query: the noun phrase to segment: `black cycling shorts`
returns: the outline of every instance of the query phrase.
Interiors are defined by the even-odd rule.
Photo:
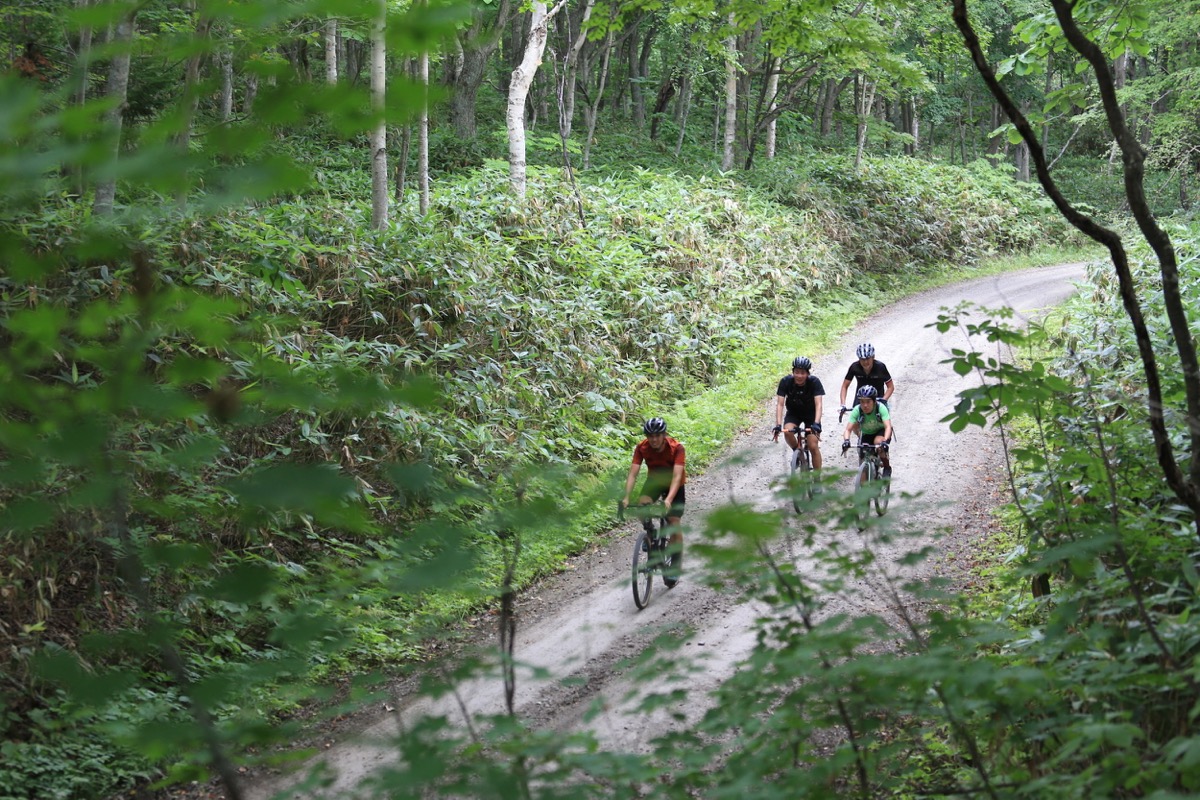
[[[649,496],[655,503],[664,500],[670,489],[671,479],[670,474],[664,479],[656,475],[651,474],[646,480],[638,497]],[[686,485],[682,485],[677,492],[667,516],[674,517],[682,517],[686,501]]]

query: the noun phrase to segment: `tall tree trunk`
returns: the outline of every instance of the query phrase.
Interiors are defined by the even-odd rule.
[[[387,164],[387,132],[385,112],[386,102],[386,33],[388,0],[378,0],[377,16],[372,25],[371,36],[371,100],[373,112],[378,115],[370,137],[372,188],[372,228],[379,231],[387,227],[389,215],[388,175]]]
[[[584,111],[585,115],[586,135],[583,152],[583,167],[586,171],[590,166],[590,159],[591,147],[598,118],[599,108],[603,98],[608,76],[614,36],[612,26],[610,26],[606,37],[600,72],[594,97],[590,103],[586,105]]]
[[[546,3],[539,0],[534,0],[530,17],[529,33],[524,53],[520,62],[511,75],[507,105],[506,120],[510,166],[510,188],[518,196],[524,199],[526,192],[527,174],[525,124],[525,104],[544,51],[548,35],[548,24],[553,17],[565,4],[566,0],[560,0],[552,11],[548,11]]]
[[[846,76],[836,83],[831,79],[827,81],[825,98],[821,114],[821,126],[820,133],[823,138],[828,137],[832,134],[834,114],[840,95],[850,83],[852,76]]]
[[[330,85],[336,85],[338,81],[338,21],[336,17],[331,17],[326,20],[324,31],[324,51],[326,71],[326,83]]]
[[[243,115],[248,117],[253,113],[253,109],[258,89],[259,79],[256,73],[251,73],[247,76],[246,89],[243,98],[242,111]]]
[[[681,80],[681,87],[677,105],[678,133],[674,151],[674,155],[678,158],[681,152],[683,143],[685,139],[686,129],[691,103],[693,82],[690,75],[685,72]]]
[[[404,196],[406,190],[407,168],[410,153],[412,134],[411,125],[405,125],[402,130],[401,137],[401,152],[395,170],[396,175],[394,199],[397,205],[403,204]]]
[[[176,137],[176,145],[179,150],[184,163],[189,159],[193,120],[198,109],[199,99],[198,88],[201,64],[204,51],[194,52],[186,59],[184,92],[182,100],[184,111],[181,127]],[[205,16],[199,16],[195,23],[195,37],[197,42],[204,42],[208,39],[212,20]],[[187,181],[183,181],[177,191],[176,199],[180,206],[186,205],[188,190]],[[184,5],[189,14],[196,14],[197,8],[195,0],[189,0]]]
[[[766,83],[766,94],[768,98],[768,106],[767,111],[769,118],[765,133],[764,149],[766,159],[771,160],[775,158],[776,150],[776,140],[777,118],[774,113],[777,107],[776,99],[778,94],[779,74],[782,63],[781,57],[773,57],[770,62],[770,70]]]
[[[489,22],[484,11],[475,11],[472,25],[458,34],[456,58],[447,66],[446,81],[450,88],[450,96],[448,106],[449,120],[458,137],[465,140],[474,139],[477,134],[477,123],[476,112],[478,91],[484,80],[491,57],[501,45],[503,33],[513,15],[513,6],[511,0],[501,0],[494,18]]]
[[[84,26],[80,29],[77,44],[75,62],[73,66],[75,86],[73,97],[74,104],[81,107],[86,103],[89,88],[93,32],[91,26]],[[81,164],[73,163],[68,170],[73,193],[77,196],[82,196],[86,190],[86,177]],[[76,0],[75,5],[76,9],[83,10],[90,6],[92,0]]]
[[[737,128],[737,115],[738,57],[736,36],[730,35],[725,42],[726,51],[725,60],[725,123],[722,153],[721,169],[726,172],[733,168],[735,156],[734,150]],[[729,22],[731,26],[735,25],[735,18],[730,13]]]
[[[137,10],[131,11],[118,22],[113,37],[115,52],[110,63],[105,93],[111,104],[104,117],[106,134],[111,138],[109,153],[114,164],[120,157],[123,116],[127,101],[131,56],[131,47]],[[96,216],[111,216],[114,210],[115,196],[115,176],[106,179],[96,187],[92,213]]]
[[[563,80],[559,93],[560,119],[560,135],[564,141],[570,137],[572,131],[580,56],[587,39],[587,25],[595,5],[595,0],[586,0],[579,22],[579,30],[564,60]],[[564,15],[565,19],[569,20],[569,15]]]
[[[233,55],[228,43],[220,49],[218,55],[221,84],[219,107],[220,120],[224,123],[229,122],[233,114]]]
[[[873,106],[876,87],[876,83],[861,75],[856,87],[856,150],[854,167],[857,171],[861,166],[867,135],[867,125],[870,113]]]
[[[429,188],[430,184],[429,167],[429,112],[428,105],[429,91],[429,55],[427,51],[423,51],[419,57],[418,72],[418,78],[423,96],[422,107],[418,123],[418,171],[419,193],[419,211],[422,216],[428,214],[429,204]]]
[[[628,69],[627,85],[629,90],[630,118],[636,131],[643,131],[645,120],[643,93],[640,79],[639,36],[641,24],[641,19],[634,26],[634,30],[628,41],[627,61]]]

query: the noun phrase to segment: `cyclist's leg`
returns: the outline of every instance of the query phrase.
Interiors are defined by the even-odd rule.
[[[879,451],[880,460],[884,471],[883,476],[890,477],[891,471],[889,451],[885,449]],[[872,437],[872,443],[877,445],[882,444],[886,441],[882,433]]]
[[[798,425],[798,420],[790,415],[786,415],[783,424],[783,430],[785,441],[790,449],[795,450],[799,446],[799,442],[796,433]]]
[[[822,457],[819,446],[820,440],[820,435],[813,432],[810,427],[807,433],[807,445],[811,455],[812,464],[814,470],[820,470],[822,466]]]

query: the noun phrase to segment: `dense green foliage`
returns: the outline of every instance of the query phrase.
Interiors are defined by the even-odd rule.
[[[291,739],[287,713],[322,696],[316,679],[421,659],[429,631],[556,566],[603,523],[613,470],[626,456],[640,418],[740,378],[737,361],[780,340],[784,310],[831,323],[936,272],[1067,238],[1045,203],[1002,168],[969,158],[990,132],[981,109],[936,97],[920,106],[960,130],[955,146],[912,148],[965,163],[951,168],[893,155],[914,142],[891,118],[932,90],[915,65],[917,52],[937,54],[940,80],[971,92],[960,55],[925,45],[923,10],[882,8],[869,20],[831,4],[747,8],[740,53],[764,55],[763,29],[780,38],[790,59],[818,59],[823,87],[894,82],[879,120],[831,96],[836,127],[817,137],[819,93],[780,119],[781,153],[741,174],[714,171],[709,120],[677,118],[680,157],[644,135],[643,74],[618,82],[590,169],[561,169],[584,148],[545,134],[531,138],[528,195],[510,194],[496,136],[434,136],[431,209],[422,215],[411,196],[380,231],[370,226],[367,95],[349,80],[319,88],[309,58],[325,15],[347,15],[345,60],[364,64],[363,31],[375,7],[259,4],[65,4],[46,1],[5,9],[4,42],[21,55],[0,88],[0,583],[0,797],[99,797],[151,775],[181,781],[215,771],[234,781],[229,756]],[[1050,600],[1014,609],[1012,629],[956,613],[950,597],[897,650],[867,658],[882,635],[872,618],[811,624],[812,599],[871,562],[825,551],[831,585],[808,585],[783,564],[752,589],[766,605],[760,646],[701,723],[658,742],[646,757],[600,751],[588,737],[528,730],[518,719],[491,719],[485,747],[433,722],[406,735],[426,755],[396,792],[527,793],[609,796],[673,767],[671,794],[776,792],[789,797],[936,789],[1086,796],[1194,791],[1192,588],[1196,580],[1185,523],[1146,469],[1130,348],[1103,280],[1096,314],[1080,312],[1066,338],[1106,371],[1083,384],[1105,425],[1082,425],[1075,373],[1014,372],[966,402],[955,425],[979,422],[993,403],[1040,426],[1020,455],[1030,568],[1070,582]],[[718,107],[719,25],[685,3],[671,14],[622,7],[634,26],[657,20],[672,32],[655,63],[693,65],[705,115]],[[1185,70],[1171,70],[1170,114],[1155,109],[1148,83],[1130,85],[1162,147],[1162,210],[1185,200],[1191,133]],[[712,516],[707,553],[719,576],[757,574],[779,519],[735,509]],[[453,9],[394,11],[389,38],[396,62],[463,29]],[[135,29],[129,97],[101,96],[122,48],[116,37],[87,49],[84,35],[125,21]],[[394,80],[384,118],[406,126],[422,94]],[[825,497],[812,506],[812,523],[845,521],[855,499]],[[227,54],[240,105],[237,116],[219,110],[220,64]],[[1188,20],[1172,16],[1163,50],[1190,59]],[[830,755],[811,750],[811,737],[836,725],[850,734]],[[860,122],[878,143],[859,163],[845,146]],[[1013,19],[995,7],[994,45],[1011,53]],[[711,424],[693,452],[703,465],[727,435]],[[1059,72],[1071,66],[1033,30],[1025,40]],[[1082,159],[1104,161],[1104,137],[1084,127]],[[117,194],[111,211],[91,204],[109,179]],[[637,669],[676,660],[667,642]],[[816,36],[814,18],[843,35]],[[742,122],[742,151],[757,134]],[[992,366],[963,353],[963,368]],[[1072,169],[1080,188],[1099,179]],[[1101,208],[1118,205],[1081,188]]]

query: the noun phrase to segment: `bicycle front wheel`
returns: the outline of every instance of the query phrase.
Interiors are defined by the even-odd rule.
[[[854,484],[854,489],[856,512],[860,523],[860,527],[864,526],[867,518],[872,500],[861,490],[875,490],[873,464],[868,460],[864,460],[860,465]]]
[[[791,492],[797,492],[797,481],[804,479],[807,466],[805,462],[804,455],[801,447],[791,451],[790,464],[790,473],[792,480]],[[801,513],[802,508],[799,494],[793,494],[793,506],[796,513]],[[804,494],[807,496],[807,489]]]
[[[674,587],[678,582],[682,569],[682,554],[683,544],[681,542],[674,544],[668,543],[661,553],[662,559],[662,579],[664,584],[668,589]]]
[[[654,554],[650,550],[651,540],[647,531],[643,531],[635,538],[632,560],[632,589],[636,607],[640,610],[646,607],[649,601],[653,585],[653,571],[651,558]]]
[[[890,497],[890,487],[891,483],[890,479],[882,478],[882,469],[879,474],[879,490],[874,499],[875,510],[878,516],[883,516],[887,510]]]

